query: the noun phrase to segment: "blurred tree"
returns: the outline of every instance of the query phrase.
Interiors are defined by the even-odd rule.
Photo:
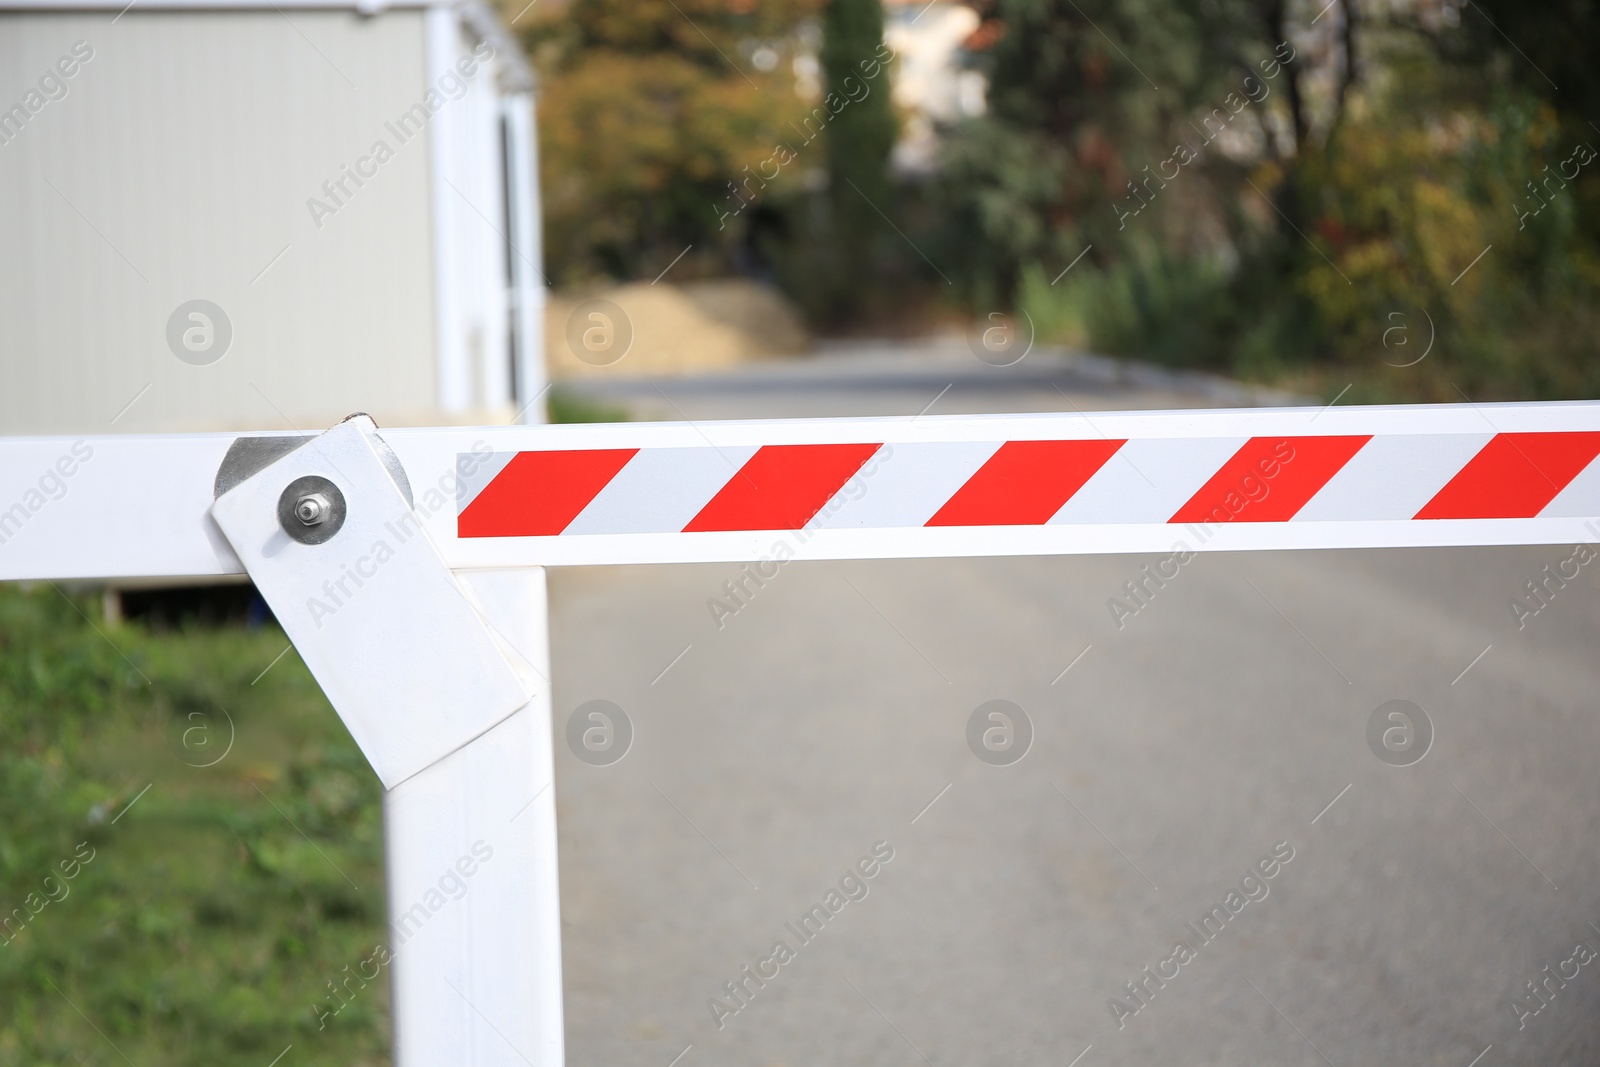
[[[854,180],[865,192],[888,195],[888,159],[898,131],[886,83],[877,76],[888,51],[884,44],[884,17],[880,0],[831,0],[824,9],[822,63],[828,92],[839,99],[839,107],[828,127],[829,176]]]
[[[846,321],[862,312],[873,278],[880,276],[887,215],[893,211],[888,164],[898,132],[891,99],[881,0],[830,0],[824,12],[822,60],[826,91],[820,106],[830,115],[826,129],[829,223],[822,259],[827,260],[825,300],[832,320]]]
[[[693,241],[706,270],[732,267],[740,242],[769,246],[768,262],[816,321],[858,323],[931,277],[920,251],[954,279],[968,312],[1024,305],[1050,335],[1115,351],[1261,376],[1297,376],[1303,387],[1361,381],[1353,396],[1579,396],[1600,390],[1600,189],[1588,160],[1600,134],[1600,70],[1588,58],[1600,43],[1600,10],[1589,0],[1039,0],[968,0],[982,20],[966,59],[988,75],[987,112],[944,129],[942,167],[927,187],[893,177],[886,166],[895,126],[888,92],[854,93],[847,82],[882,38],[881,0],[571,0],[528,37],[547,87],[542,108],[551,263],[561,277],[652,274]],[[1428,363],[1391,373],[1383,346],[1394,315],[1423,309],[1439,340]],[[821,101],[802,101],[772,57],[801,53],[796,28],[820,15],[824,82]],[[772,180],[749,181],[781,143],[799,150]],[[826,188],[791,180],[826,163]],[[815,149],[798,127],[820,125],[826,149]],[[892,233],[876,204],[910,240]]]
[[[1600,47],[1600,8],[1588,0],[1553,0],[1535,5],[1506,0],[1478,0],[1459,9],[1449,4],[1450,20],[1431,24],[1409,19],[1405,24],[1425,38],[1447,70],[1456,101],[1474,104],[1480,111],[1507,114],[1507,102],[1514,99],[1537,101],[1556,121],[1565,149],[1581,141],[1600,147],[1600,67],[1591,59]],[[1573,221],[1589,246],[1600,246],[1600,214],[1582,211]],[[1531,174],[1514,183],[1522,191]],[[1538,171],[1553,161],[1544,159],[1533,168]]]
[[[558,285],[603,276],[622,278],[652,276],[692,243],[696,249],[674,273],[727,272],[734,259],[744,206],[763,195],[767,182],[752,177],[805,108],[780,60],[796,51],[796,28],[819,9],[820,0],[573,0],[539,9],[523,37],[541,78],[540,128],[548,271]]]
[[[1415,17],[1395,20],[1428,38],[1447,61],[1475,72],[1478,88],[1510,83],[1551,104],[1561,116],[1586,122],[1600,113],[1600,68],[1592,59],[1600,43],[1600,11],[1591,0],[1542,0],[1537,4],[1520,0],[1474,0],[1470,3],[1446,2],[1448,18],[1425,20]]]
[[[961,259],[966,291],[977,304],[1010,304],[1027,263],[1067,265],[1089,244],[1097,247],[1093,259],[1104,264],[1115,258],[1119,232],[1125,229],[1115,204],[1135,194],[1134,182],[1172,151],[1168,128],[1174,117],[1195,104],[1222,73],[1202,63],[1197,43],[1208,25],[1179,0],[987,0],[977,5],[998,40],[981,60],[989,79],[987,114],[959,125],[948,138],[942,184],[948,218],[947,248],[966,250]]]

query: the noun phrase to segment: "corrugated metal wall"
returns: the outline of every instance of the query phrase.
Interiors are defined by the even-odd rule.
[[[384,422],[437,421],[428,132],[403,141],[393,125],[426,92],[423,12],[394,11],[370,18],[336,10],[143,12],[0,13],[0,433],[82,433],[213,428],[319,428],[360,407]],[[187,362],[169,346],[169,321],[182,304],[208,300],[223,310],[233,333],[226,354],[210,363],[204,320],[188,319]],[[307,201],[314,197],[334,210],[315,219]],[[393,156],[380,164],[369,156],[381,141]],[[367,171],[358,186],[343,168]]]

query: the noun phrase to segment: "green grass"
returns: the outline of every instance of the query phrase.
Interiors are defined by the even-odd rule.
[[[375,980],[321,1030],[315,1010],[343,969],[367,958],[383,937],[381,786],[293,650],[252,683],[289,643],[275,626],[154,633],[135,625],[105,626],[92,597],[70,601],[49,585],[28,589],[0,585],[0,921],[20,908],[27,925],[0,926],[0,1064],[113,1064],[264,1067],[292,1043],[282,1067],[388,1063],[387,980]]]
[[[629,413],[623,408],[589,400],[561,387],[552,387],[547,399],[548,420],[553,423],[612,423],[629,421]]]

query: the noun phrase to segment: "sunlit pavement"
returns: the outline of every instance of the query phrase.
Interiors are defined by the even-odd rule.
[[[1145,576],[1163,556],[817,563],[798,558],[758,583],[736,564],[553,571],[557,791],[562,871],[568,1060],[577,1065],[807,1064],[1415,1064],[1594,1063],[1600,1051],[1600,963],[1574,946],[1600,946],[1600,872],[1593,765],[1600,750],[1594,642],[1600,611],[1588,565],[1519,621],[1507,603],[1574,551],[1550,548],[1197,555],[1157,585]],[[644,417],[709,418],[920,413],[946,413],[1226,405],[1246,400],[1164,381],[1143,385],[1042,360],[999,371],[950,359],[909,367],[897,352],[833,373],[825,361],[707,379],[589,383],[584,394],[627,403]],[[568,717],[592,699],[612,700],[632,721],[632,749],[609,766],[581,762],[567,742]],[[1012,701],[1032,725],[1026,755],[992,750],[969,747],[969,719],[989,700]],[[1369,719],[1390,700],[1412,701],[1411,741],[1432,725],[1427,754],[1369,746]],[[1112,597],[1138,610],[1113,621]]]
[[[808,357],[751,364],[738,370],[668,378],[635,377],[625,373],[625,356],[613,372],[603,367],[590,377],[562,382],[560,387],[586,400],[622,407],[639,420],[822,417],[858,417],[1151,408],[1293,405],[1315,402],[1280,391],[1240,385],[1215,377],[1038,346],[1021,355],[984,353],[989,364],[976,358],[973,345],[957,336],[929,341],[826,342]]]

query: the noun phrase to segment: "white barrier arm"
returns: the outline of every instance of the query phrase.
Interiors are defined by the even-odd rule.
[[[1528,544],[1595,540],[1586,523],[1600,515],[1600,403],[1570,403],[1303,409],[385,430],[415,490],[416,512],[449,568],[749,560],[771,557],[777,533],[791,532],[788,551],[814,559],[1169,551],[1181,539],[1193,550]],[[208,516],[215,473],[234,435],[0,439],[0,579],[192,576],[240,573],[242,564]]]

